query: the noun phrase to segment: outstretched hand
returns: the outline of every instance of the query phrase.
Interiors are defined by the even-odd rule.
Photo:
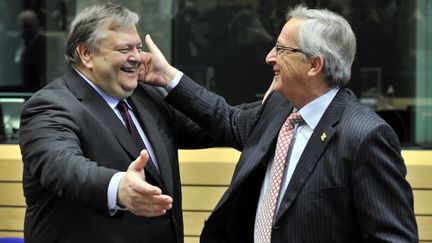
[[[139,80],[154,85],[158,86],[167,87],[170,81],[173,80],[178,71],[177,69],[170,65],[162,53],[156,45],[151,39],[150,35],[145,35],[145,42],[150,52],[142,52],[143,61],[140,67],[139,74]]]
[[[167,210],[171,209],[173,200],[170,196],[162,194],[162,190],[161,189],[150,184],[145,181],[145,177],[144,168],[148,162],[149,158],[148,152],[143,149],[137,159],[131,163],[126,173],[120,181],[117,197],[118,204],[126,208],[131,212],[139,216],[145,216],[149,217],[158,216],[165,214]]]

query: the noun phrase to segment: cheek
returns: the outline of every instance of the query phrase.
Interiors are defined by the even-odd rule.
[[[280,69],[281,73],[281,76],[282,80],[280,81],[286,81],[286,79],[288,79],[293,76],[294,70],[293,66],[289,64],[286,64],[282,65]]]

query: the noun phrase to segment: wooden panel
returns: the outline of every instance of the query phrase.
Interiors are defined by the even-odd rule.
[[[184,243],[199,243],[199,237],[186,236],[184,239]]]
[[[413,190],[414,198],[414,203],[415,213],[421,215],[432,215],[432,190]],[[432,229],[432,224],[431,227]]]
[[[183,212],[184,222],[184,234],[188,236],[199,236],[201,233],[202,229],[204,225],[204,221],[207,219],[210,214],[210,212],[195,212],[185,211]]]
[[[417,216],[416,218],[417,220],[419,235],[420,240],[428,241],[432,241],[432,216]]]
[[[182,186],[183,196],[183,210],[205,210],[209,211],[213,210],[219,200],[223,194],[226,190],[226,187],[214,187],[192,186]]]
[[[410,184],[413,189],[419,189],[432,188],[432,158],[431,161],[428,165],[408,164],[407,165],[407,177],[406,177]]]
[[[226,163],[226,162],[230,163],[239,161],[240,152],[234,149],[228,148],[210,148],[212,149],[189,150],[179,150],[179,157],[181,161],[193,162],[204,163],[222,162]]]
[[[22,164],[20,160],[15,161],[11,160],[5,161],[7,160],[0,160],[0,181],[11,181],[20,182],[22,179]]]
[[[432,150],[402,150],[402,155],[407,165],[414,164],[427,165],[431,165],[432,161]]]
[[[24,220],[25,208],[16,208],[0,207],[0,230],[17,230],[21,231],[23,230]]]
[[[0,183],[0,206],[26,206],[25,201],[23,194],[22,186],[20,182],[15,182],[17,183]]]
[[[182,183],[186,185],[222,185],[226,186],[229,185],[235,166],[240,154],[238,151],[228,148],[212,148],[214,149],[192,150],[179,150],[180,170]]]
[[[432,188],[432,150],[405,150],[401,152],[404,158],[407,168],[407,179],[410,183],[413,189],[422,188]]]
[[[23,238],[23,232],[20,231],[20,232],[3,231],[1,231],[0,229],[0,237],[16,237]]]
[[[20,150],[18,145],[0,145],[0,181],[22,181],[22,166]]]

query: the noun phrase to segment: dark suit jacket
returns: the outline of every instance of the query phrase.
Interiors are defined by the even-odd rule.
[[[129,99],[154,150],[160,170],[161,176],[146,167],[146,179],[151,183],[161,188],[164,193],[173,197],[173,207],[166,215],[158,217],[138,217],[129,212],[119,211],[113,216],[108,216],[107,190],[110,179],[117,171],[126,171],[131,161],[135,160],[139,154],[139,149],[128,132],[119,119],[98,93],[73,70],[68,70],[65,74],[35,94],[25,104],[22,112],[20,132],[20,145],[24,164],[23,185],[27,206],[25,218],[24,234],[26,242],[56,243],[75,242],[183,242],[183,224],[181,208],[181,195],[177,149],[197,147],[195,142],[214,143],[196,125],[175,111],[163,101],[163,96],[154,88],[141,83]]]
[[[417,228],[413,208],[413,197],[410,185],[405,179],[406,171],[397,137],[392,129],[370,109],[360,104],[351,91],[342,88],[328,107],[305,147],[276,215],[272,235],[272,242],[308,243],[315,242],[418,242]],[[274,154],[278,131],[292,110],[291,104],[278,93],[274,92],[261,107],[254,109],[239,109],[230,106],[220,97],[210,93],[184,76],[176,88],[170,92],[166,100],[190,117],[206,130],[227,144],[242,151],[230,185],[205,224],[201,237],[201,242],[209,243],[218,242],[253,242],[254,223],[258,199],[266,168]],[[321,139],[323,132],[328,138]]]

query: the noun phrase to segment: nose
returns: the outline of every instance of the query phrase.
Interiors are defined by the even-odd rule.
[[[135,63],[141,64],[142,60],[141,50],[137,48],[134,48],[130,53],[130,54],[127,60],[130,62]]]
[[[274,46],[267,55],[265,60],[267,64],[272,65],[274,65],[276,61],[276,51]]]

